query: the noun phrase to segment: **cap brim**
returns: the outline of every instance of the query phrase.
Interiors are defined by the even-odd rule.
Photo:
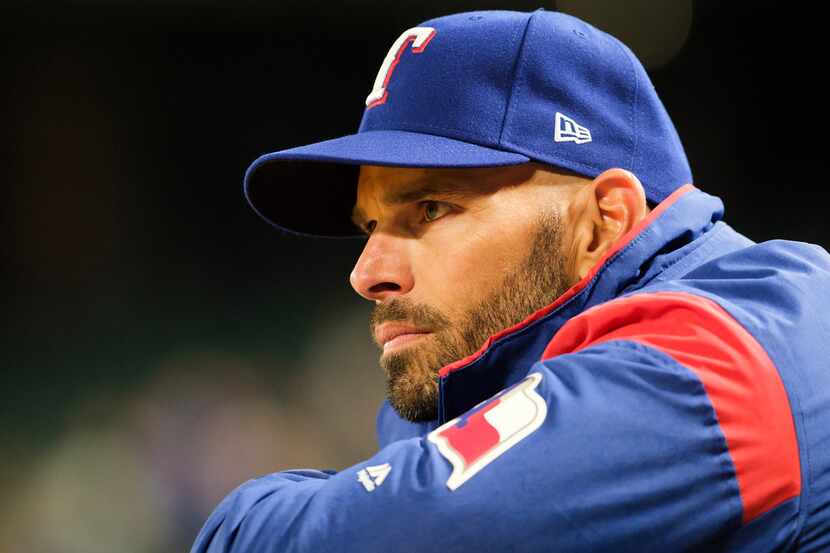
[[[244,187],[246,198],[255,211],[274,226],[296,234],[330,237],[352,237],[361,235],[350,219],[356,196],[355,190],[360,165],[438,168],[467,168],[517,165],[531,160],[526,156],[439,136],[405,131],[379,130],[364,132],[313,144],[263,155],[252,163],[245,174]]]

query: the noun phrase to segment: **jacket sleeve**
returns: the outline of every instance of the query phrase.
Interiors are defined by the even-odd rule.
[[[220,504],[197,537],[192,553],[476,551],[690,551],[723,538],[747,521],[749,484],[736,468],[735,458],[756,447],[754,435],[744,435],[730,446],[704,379],[674,357],[670,346],[643,343],[636,331],[622,332],[604,329],[600,341],[577,329],[575,342],[589,336],[569,354],[549,350],[551,357],[533,365],[525,379],[425,437],[393,442],[367,461],[336,474],[302,471],[277,473],[244,483]],[[762,511],[781,498],[781,492],[762,506]]]

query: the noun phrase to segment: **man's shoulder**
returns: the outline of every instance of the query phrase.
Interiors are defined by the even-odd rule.
[[[797,241],[777,240],[755,243],[729,229],[723,240],[713,240],[709,246],[705,243],[680,263],[679,270],[672,268],[644,286],[595,307],[593,313],[583,313],[593,318],[618,309],[621,304],[641,311],[649,317],[658,314],[652,310],[643,311],[644,306],[683,304],[695,305],[699,313],[709,313],[708,321],[715,321],[722,311],[735,319],[740,326],[765,345],[790,340],[793,332],[808,336],[822,331],[827,334],[830,324],[830,254],[821,246]],[[677,324],[667,324],[665,331],[670,332]],[[662,296],[663,302],[654,301]],[[830,340],[829,334],[823,339]]]
[[[676,279],[694,285],[699,281],[710,279],[743,280],[750,278],[772,286],[785,284],[805,278],[813,279],[818,278],[825,282],[830,282],[830,254],[819,245],[789,240],[772,240],[745,246],[711,257]]]
[[[692,253],[693,259],[683,259],[681,270],[674,268],[643,286],[586,310],[571,319],[555,334],[545,350],[543,358],[579,351],[612,340],[635,342],[688,359],[696,355],[721,356],[731,364],[757,364],[762,357],[770,357],[775,368],[786,380],[793,366],[809,366],[808,371],[820,372],[827,368],[819,351],[830,339],[830,257],[821,246],[799,242],[778,240],[755,244],[731,231],[723,244],[713,240],[710,247],[702,246]]]
[[[688,302],[707,303],[712,316],[721,310],[736,321],[739,326],[767,349],[773,358],[780,358],[777,365],[786,365],[785,358],[792,360],[794,355],[778,355],[796,343],[804,354],[811,349],[807,344],[826,343],[830,338],[830,254],[818,245],[786,240],[773,240],[740,248],[712,257],[675,279],[654,283],[615,301],[628,299],[633,304],[643,303],[651,295],[672,294],[676,301],[683,297]]]

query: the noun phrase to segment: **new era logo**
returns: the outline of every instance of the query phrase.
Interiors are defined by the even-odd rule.
[[[570,118],[556,111],[555,120],[555,133],[554,138],[555,142],[575,142],[577,145],[593,141],[589,129],[580,125]]]
[[[357,477],[358,481],[363,485],[367,492],[372,492],[384,482],[391,470],[391,466],[388,462],[383,464],[375,466],[368,466],[364,469],[358,470]]]

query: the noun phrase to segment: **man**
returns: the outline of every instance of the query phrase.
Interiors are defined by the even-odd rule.
[[[263,156],[246,173],[246,195],[257,212],[280,228],[303,234],[347,236],[362,232],[368,239],[351,275],[352,287],[375,305],[371,323],[390,395],[377,418],[380,450],[373,458],[341,472],[287,471],[244,483],[219,505],[197,538],[193,552],[336,551],[828,551],[830,543],[830,359],[830,256],[818,246],[779,241],[756,245],[721,221],[723,203],[694,187],[682,145],[642,66],[630,51],[613,38],[574,18],[541,10],[533,13],[481,12],[442,17],[405,31],[390,49],[375,80],[358,134]]]

